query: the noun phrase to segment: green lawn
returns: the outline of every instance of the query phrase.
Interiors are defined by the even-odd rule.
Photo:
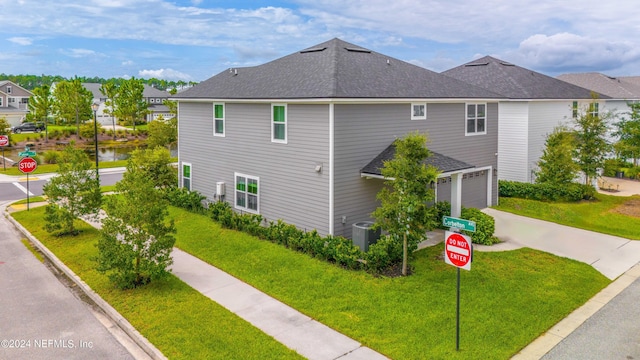
[[[461,271],[461,351],[455,352],[456,269],[441,260],[442,245],[416,252],[414,275],[403,278],[375,277],[364,272],[349,271],[242,233],[224,229],[207,218],[174,208],[169,209],[178,229],[177,246],[224,270],[319,321],[394,359],[508,359],[611,282],[587,264],[529,249],[492,253],[476,252],[471,271]],[[15,217],[24,224],[86,282],[170,358],[286,358],[294,356],[265,335],[190,288],[176,278],[132,291],[116,291],[104,276],[97,273],[88,259],[95,254],[96,231],[82,224],[83,234],[73,239],[51,237],[40,229],[44,208],[37,208],[27,212],[14,213]]]
[[[627,207],[632,208],[640,206],[640,196],[620,197],[597,193],[596,200],[576,203],[556,203],[514,198],[500,198],[499,205],[493,208],[500,210],[583,229],[636,240],[640,239],[640,217],[625,215],[615,210]]]
[[[507,359],[586,301],[609,283],[605,277],[586,264],[530,249],[492,253],[476,252],[471,271],[461,271],[461,343],[459,352],[455,352],[456,269],[444,263],[440,257],[443,251],[442,245],[416,252],[414,275],[404,278],[375,277],[363,272],[348,271],[242,233],[223,229],[203,216],[196,215],[171,207],[170,212],[175,219],[179,235],[176,246],[224,270],[325,324],[394,359]]]
[[[201,294],[172,275],[167,281],[153,283],[143,288],[125,291],[115,289],[105,276],[95,271],[95,263],[90,260],[97,252],[95,245],[99,232],[83,222],[78,222],[78,228],[82,234],[76,237],[54,237],[42,230],[42,218],[44,214],[44,206],[27,211],[15,213],[12,215],[27,228],[95,291],[121,314],[142,334],[170,359],[302,359],[299,355]]]

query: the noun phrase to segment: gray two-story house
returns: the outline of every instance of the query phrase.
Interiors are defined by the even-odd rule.
[[[380,170],[384,160],[393,157],[394,149],[391,145],[395,139],[416,130],[429,134],[429,149],[435,153],[428,161],[440,169],[441,174],[436,186],[438,200],[461,199],[462,206],[483,208],[497,202],[497,183],[498,95],[489,91],[338,39],[334,39],[255,67],[231,68],[177,95],[180,178],[181,186],[198,191],[212,201],[226,201],[238,211],[260,214],[269,220],[281,219],[306,230],[317,229],[319,233],[351,237],[352,223],[371,219],[370,214],[378,205],[376,194],[384,185]]]

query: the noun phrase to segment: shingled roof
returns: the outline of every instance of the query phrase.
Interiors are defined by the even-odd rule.
[[[397,59],[384,55],[338,39],[328,41],[255,67],[232,68],[224,71],[174,97],[180,99],[295,99],[318,98],[442,98],[501,98],[502,96],[482,88],[473,86],[463,82]]]
[[[427,165],[432,165],[440,171],[444,173],[458,171],[476,167],[474,166],[453,158],[431,151],[431,155],[423,162]],[[374,159],[360,170],[362,175],[369,175],[382,176],[382,170],[385,161],[392,160],[395,156],[396,149],[394,144],[392,143]]]
[[[631,99],[640,99],[640,86],[627,81],[622,76],[621,78],[611,77],[601,73],[594,73],[578,73],[564,74],[557,77],[559,79],[591,90],[608,96],[615,99],[622,99],[626,100]]]
[[[566,82],[489,56],[484,57],[445,71],[442,74],[488,89],[510,99],[591,99],[591,90],[580,87]],[[610,98],[601,94],[599,98]]]

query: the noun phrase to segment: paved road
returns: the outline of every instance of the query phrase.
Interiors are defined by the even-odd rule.
[[[78,298],[42,263],[20,242],[22,236],[4,216],[0,216],[0,305],[0,359],[135,359],[115,337],[120,337],[117,331],[113,334],[97,319],[101,316],[87,304]],[[0,208],[4,213],[5,202],[0,204]]]
[[[26,198],[27,194],[27,180],[26,176],[22,176],[18,177],[4,177],[0,183],[0,201],[9,200],[17,200]],[[43,194],[42,188],[47,183],[49,178],[53,176],[53,174],[46,174],[44,175],[38,175],[30,176],[29,183],[29,190],[30,196],[39,196]],[[100,173],[100,179],[101,185],[113,185],[122,178],[122,170],[119,172],[111,172],[117,170],[104,169],[103,171],[109,171],[109,173]]]
[[[640,296],[640,280],[635,280],[632,284],[614,298],[573,332],[564,339],[541,359],[548,360],[564,360],[581,359],[585,360],[616,359],[640,359],[640,307],[638,303]]]

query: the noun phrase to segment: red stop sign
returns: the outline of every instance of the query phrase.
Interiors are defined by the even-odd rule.
[[[468,236],[452,232],[446,231],[445,234],[446,239],[445,242],[445,262],[454,266],[468,270],[470,270],[472,249],[471,240]]]
[[[37,163],[34,159],[29,157],[25,157],[20,160],[18,164],[19,168],[20,171],[24,173],[30,173],[34,171],[37,167]]]

